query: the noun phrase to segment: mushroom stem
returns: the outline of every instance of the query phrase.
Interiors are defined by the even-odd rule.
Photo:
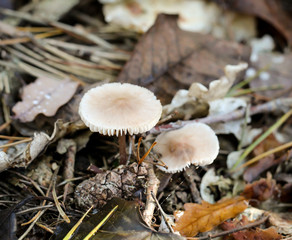
[[[125,135],[123,132],[122,134],[118,136],[119,142],[119,148],[120,160],[120,164],[125,165],[127,162],[126,146],[126,140]]]

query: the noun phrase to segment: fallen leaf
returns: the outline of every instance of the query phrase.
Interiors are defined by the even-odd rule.
[[[61,119],[55,122],[53,134],[52,132],[51,136],[50,136],[43,132],[35,133],[32,141],[23,146],[22,148],[18,149],[11,154],[7,154],[0,150],[0,172],[8,168],[13,167],[26,167],[42,153],[46,148],[50,144],[70,133],[74,133],[78,130],[85,129],[86,127],[83,123],[79,122],[75,123],[64,123]]]
[[[220,177],[216,175],[215,170],[214,168],[210,168],[205,174],[202,178],[200,186],[200,193],[203,200],[210,203],[214,203],[215,202],[213,193],[212,192],[209,186],[218,181],[219,181]]]
[[[209,89],[200,83],[195,82],[191,86],[189,90],[189,94],[191,97],[195,97],[209,102],[217,99],[224,98],[227,93],[235,81],[237,76],[239,73],[247,68],[247,63],[241,63],[237,65],[229,65],[225,66],[224,71],[225,72],[224,76],[220,77],[220,79],[212,81],[209,85]]]
[[[107,203],[103,208],[98,211],[98,213],[93,215],[88,219],[81,224],[74,234],[74,240],[84,239],[87,234],[104,219],[107,214],[116,206],[118,206],[117,210],[114,212],[108,220],[95,235],[89,239],[96,240],[100,239],[111,240],[133,240],[137,239],[154,240],[181,240],[186,239],[176,234],[155,232],[150,229],[144,222],[139,211],[140,207],[138,203],[133,201],[128,201],[118,198],[114,198]],[[62,240],[69,231],[75,224],[74,222],[69,224],[63,223],[58,226],[52,239],[57,240]]]
[[[288,235],[292,235],[292,227],[291,229],[292,223],[292,212],[287,212],[278,213],[264,210],[252,207],[248,207],[241,215],[247,217],[247,218],[249,222],[253,222],[258,220],[264,216],[268,216],[268,217],[266,225],[275,227],[277,229],[278,233]]]
[[[265,152],[273,148],[275,148],[281,145],[278,141],[273,134],[271,134],[255,148],[254,147],[253,154],[255,156],[256,156]]]
[[[33,121],[36,116],[41,113],[47,116],[54,116],[59,108],[70,100],[78,87],[78,83],[68,80],[69,79],[60,81],[55,79],[43,78],[38,78],[36,81],[24,87],[22,97],[22,101],[17,103],[11,110],[16,114],[15,118],[20,120],[22,122],[28,122]]]
[[[37,197],[28,196],[20,202],[10,207],[0,211],[0,237],[1,239],[10,240],[16,240],[19,238],[17,238],[15,233],[16,231],[16,213],[18,209],[27,203],[35,199]]]
[[[240,108],[244,108],[248,105],[247,104],[246,100],[239,98],[235,98],[227,97],[229,98],[217,99],[210,102],[209,103],[210,106],[209,111],[209,115],[207,116],[213,116],[211,117],[219,116],[221,115],[230,113]],[[240,140],[242,139],[242,132],[244,124],[244,119],[239,119],[241,120],[237,120],[228,122],[220,123],[216,123],[210,124],[210,125],[214,131],[218,134],[230,134],[230,133],[234,134],[237,139]],[[213,89],[212,91],[211,88],[208,95],[211,99],[212,97],[212,92],[216,91],[220,93],[220,90]],[[250,122],[250,119],[247,119],[247,122]],[[214,96],[218,96],[216,93]],[[194,84],[191,86],[195,86]]]
[[[205,232],[210,230],[224,221],[230,218],[234,217],[243,211],[247,208],[248,204],[244,197],[237,197],[230,199],[222,200],[214,204],[211,204],[204,201],[200,204],[191,203],[187,203],[184,205],[185,211],[183,212],[175,212],[175,216],[176,222],[174,228],[175,231],[179,231],[181,235],[189,237],[195,236],[200,232]]]
[[[52,166],[51,161],[52,163],[53,158],[52,156],[44,155],[37,160],[39,161],[35,161],[28,167],[26,176],[28,177],[42,186],[47,187],[49,186],[52,180],[53,172]]]
[[[162,119],[170,115],[172,115],[171,121],[173,121],[181,119],[186,120],[198,118],[202,117],[206,117],[208,114],[209,104],[206,102],[202,101],[198,101],[188,95],[188,90],[187,90],[182,89],[177,91],[170,104],[166,105],[163,106],[163,108]]]
[[[269,219],[268,220],[271,225],[276,227],[279,233],[288,235],[292,235],[292,214],[291,212],[279,213],[268,212]]]
[[[15,233],[16,231],[16,219],[15,208],[14,206],[7,209],[0,211],[0,219],[1,217],[0,226],[0,233],[1,239],[10,240],[17,240]]]
[[[245,239],[252,240],[273,240],[282,239],[282,236],[278,234],[275,228],[271,227],[270,228],[264,229],[257,228],[255,229],[248,229],[240,231],[230,234],[232,237],[231,239],[229,236],[225,236],[224,239],[228,239],[228,240],[232,239],[239,240],[247,240]],[[236,228],[244,226],[250,223],[247,218],[247,217],[243,215],[240,221],[239,220],[235,220],[231,222],[225,222],[221,224],[221,228],[224,230],[229,230],[236,229]]]
[[[264,91],[259,94],[270,98],[276,98],[282,96],[291,97],[292,95],[291,91],[292,87],[292,80],[291,82],[292,74],[290,70],[289,72],[289,67],[292,63],[292,53],[285,54],[273,53],[266,52],[257,54],[257,60],[251,63],[251,69],[267,69],[264,71],[250,83],[251,88],[260,88],[270,86],[278,86],[281,88],[277,90]]]
[[[29,165],[45,148],[49,143],[50,141],[50,137],[46,134],[42,132],[38,133],[35,133],[34,137],[33,137],[32,141],[27,144],[17,152],[14,152],[13,155],[9,155],[3,152],[1,152],[0,157],[0,172],[6,170],[7,168],[14,167],[25,167]]]
[[[279,164],[292,158],[292,151],[288,151],[288,152],[277,158],[276,158],[273,156],[268,156],[258,161],[258,162],[251,166],[246,169],[243,175],[244,180],[248,182],[252,182],[255,179],[263,172],[269,169],[274,166],[279,165]]]
[[[245,171],[243,177],[245,181],[250,182],[254,181],[259,175],[271,167],[277,164],[278,164],[286,159],[284,155],[283,159],[282,157],[277,158],[277,156],[280,156],[278,152],[277,154],[272,154],[260,160],[251,166],[248,167]],[[271,134],[263,141],[253,150],[253,156],[257,156],[269,150],[279,146],[282,144],[277,141],[277,140],[273,134]],[[280,154],[282,153],[281,151]]]
[[[241,61],[248,61],[250,53],[250,48],[236,43],[216,39],[211,36],[202,34],[189,32],[179,29],[176,22],[177,16],[159,15],[154,25],[149,30],[140,40],[135,49],[133,55],[124,67],[117,80],[117,81],[130,83],[143,86],[153,91],[163,104],[170,102],[177,90],[187,88],[195,81],[204,84],[209,84],[211,80],[216,79],[224,75],[223,69],[228,64],[237,64]]]
[[[292,31],[291,26],[292,18],[290,13],[291,11],[291,4],[289,1],[267,0],[256,0],[258,1],[248,0],[243,1],[239,0],[213,0],[221,4],[224,9],[229,8],[233,10],[242,12],[243,13],[256,16],[270,23],[282,34],[283,34],[291,46],[292,40]]]
[[[276,185],[276,182],[269,173],[266,179],[263,178],[250,184],[248,184],[246,185],[244,190],[241,195],[248,199],[254,199],[262,202],[263,201],[270,199],[272,197],[277,195],[278,191],[278,189]]]

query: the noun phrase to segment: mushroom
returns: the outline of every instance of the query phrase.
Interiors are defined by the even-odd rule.
[[[201,123],[193,123],[187,125],[180,129],[162,133],[158,136],[156,140],[157,144],[154,148],[154,151],[162,155],[161,160],[166,166],[166,167],[157,166],[162,170],[166,172],[170,172],[174,173],[182,170],[192,164],[201,166],[211,164],[217,156],[219,152],[219,142],[217,137],[215,133],[208,125]]]
[[[126,145],[125,136],[127,133],[131,135],[145,132],[154,127],[161,117],[162,107],[160,102],[151,91],[142,87],[126,83],[109,83],[90,89],[83,97],[80,103],[79,109],[79,113],[85,125],[89,127],[91,131],[110,136],[115,135],[119,137],[120,161],[121,164],[125,164],[127,156],[126,153]]]

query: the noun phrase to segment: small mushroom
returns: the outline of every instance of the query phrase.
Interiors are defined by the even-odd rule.
[[[201,123],[193,123],[188,125],[187,125],[180,129],[167,132],[163,133],[158,136],[156,140],[157,144],[154,148],[155,152],[161,154],[161,161],[168,167],[157,166],[162,170],[166,172],[172,172],[172,173],[180,171],[192,164],[201,166],[211,164],[217,156],[219,152],[219,142],[217,137],[215,133],[208,125]]]
[[[80,103],[79,109],[79,113],[85,125],[89,127],[91,131],[100,133],[100,134],[112,136],[115,135],[119,137],[120,159],[121,164],[126,164],[126,145],[125,136],[127,133],[131,135],[145,132],[154,127],[161,117],[162,107],[160,102],[151,91],[142,87],[126,83],[109,83],[89,90],[83,97]]]

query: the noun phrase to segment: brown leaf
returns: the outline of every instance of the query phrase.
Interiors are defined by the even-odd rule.
[[[256,0],[258,1],[250,0],[244,0],[246,1],[238,0],[214,0],[220,3],[224,8],[228,7],[233,10],[242,12],[250,15],[254,15],[270,23],[282,34],[283,34],[291,46],[292,40],[292,31],[291,24],[292,20],[291,13],[291,2],[283,0],[282,1],[276,0]]]
[[[236,232],[231,234],[232,238],[228,237],[223,238],[225,239],[246,240],[246,239],[251,240],[273,240],[282,239],[282,236],[278,234],[275,228],[271,227],[267,229],[262,229],[258,228],[254,229],[249,229]],[[235,220],[231,222],[225,222],[221,224],[221,228],[224,230],[229,230],[236,229],[236,228],[244,226],[250,223],[247,218],[246,216],[242,216],[242,217],[241,221]]]
[[[271,98],[276,98],[280,96],[283,97],[283,96],[290,97],[292,96],[292,80],[291,82],[292,74],[290,68],[292,64],[292,53],[285,54],[271,53],[259,53],[257,56],[257,61],[252,63],[252,67],[256,69],[262,69],[266,68],[267,70],[263,72],[260,76],[254,79],[250,84],[251,88],[258,88],[270,86],[278,86],[281,88],[278,90],[274,90],[264,91],[259,94]]]
[[[244,190],[241,195],[248,199],[255,199],[260,201],[264,201],[276,195],[278,191],[278,189],[276,185],[276,182],[269,173],[266,179],[263,178],[250,184],[248,184],[246,185]]]
[[[256,163],[246,169],[243,176],[244,180],[248,182],[252,182],[254,180],[262,173],[271,167],[278,164],[286,159],[286,156],[280,157],[281,158],[277,158],[275,157],[279,155],[279,153],[275,154],[272,154],[260,160]],[[253,155],[256,156],[268,151],[268,150],[272,149],[281,145],[277,140],[273,134],[271,134],[253,150]]]
[[[254,156],[260,155],[261,154],[273,148],[275,148],[281,145],[275,137],[274,134],[272,134],[270,135],[256,147],[253,151]]]
[[[78,82],[73,82],[67,79],[62,81],[53,79],[45,78],[38,78],[35,82],[28,85],[24,87],[22,97],[22,101],[17,103],[12,110],[15,114],[15,118],[19,119],[22,122],[26,122],[33,121],[36,116],[41,113],[47,116],[54,116],[59,108],[70,100],[74,94],[78,86]]]
[[[204,84],[209,84],[211,80],[217,79],[223,75],[225,65],[230,64],[236,64],[242,61],[248,61],[250,53],[250,48],[236,43],[216,39],[211,36],[181,30],[177,25],[177,16],[163,15],[159,15],[155,23],[141,39],[136,47],[133,55],[124,67],[117,80],[121,82],[128,82],[146,87],[153,91],[160,99],[164,105],[169,102],[178,89],[187,88],[195,81]]]
[[[175,231],[179,231],[181,235],[189,237],[194,236],[200,232],[205,232],[210,230],[224,221],[230,218],[234,217],[246,209],[249,203],[242,197],[236,197],[232,199],[222,200],[214,204],[203,201],[202,204],[188,203],[184,205],[185,210],[182,215],[181,211],[174,214],[176,221],[174,228]]]

